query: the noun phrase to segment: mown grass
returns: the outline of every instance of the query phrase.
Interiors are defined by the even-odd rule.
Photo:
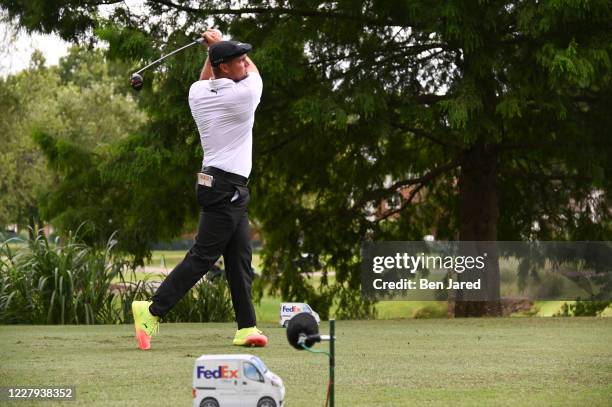
[[[351,321],[337,321],[336,406],[609,406],[612,402],[612,320],[608,318],[505,318],[501,319]],[[230,346],[234,324],[163,324],[150,352],[136,350],[131,326],[0,326],[0,346],[3,351],[0,386],[29,385],[75,385],[77,397],[76,406],[187,406],[191,403],[190,389],[193,363],[200,354],[213,354],[247,352],[260,356],[272,371],[280,375],[286,381],[288,406],[323,406],[327,376],[327,360],[324,356],[295,351],[286,344],[284,329],[270,325],[264,326],[271,345],[262,349],[243,349]],[[18,402],[20,406],[35,405],[39,403]],[[324,322],[322,332],[328,329]]]

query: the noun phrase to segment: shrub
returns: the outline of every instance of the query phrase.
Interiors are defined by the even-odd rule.
[[[579,299],[573,304],[564,303],[561,308],[554,316],[562,316],[566,317],[573,316],[600,316],[606,308],[612,304],[612,301],[587,301]]]
[[[232,305],[231,298],[227,284],[225,280],[219,276],[211,281],[205,278],[193,287],[175,306],[164,318],[164,322],[225,322],[234,320],[234,313]]]
[[[126,300],[147,295],[144,284],[131,284],[129,276],[133,277],[134,269],[126,258],[115,254],[116,241],[111,237],[104,248],[98,249],[85,245],[78,240],[78,233],[70,234],[62,243],[58,238],[53,244],[42,234],[37,234],[35,238],[27,241],[25,246],[15,251],[11,249],[10,241],[4,242],[0,247],[0,323],[55,324],[81,324],[122,323],[131,320],[128,307],[124,307]],[[124,285],[125,290],[115,291],[110,289],[114,281]]]
[[[43,234],[38,234],[34,239],[24,241],[10,240],[0,244],[0,324],[112,324],[133,322],[131,301],[151,298],[155,287],[148,281],[138,281],[134,265],[130,258],[115,251],[117,242],[112,236],[104,248],[94,248],[79,241],[78,232],[50,243]],[[227,284],[221,277],[212,281],[204,280],[195,286],[164,319],[170,322],[223,322],[234,320],[233,308]]]
[[[599,316],[612,302],[608,301],[584,301],[579,299],[575,304],[570,305],[570,308],[574,316]]]

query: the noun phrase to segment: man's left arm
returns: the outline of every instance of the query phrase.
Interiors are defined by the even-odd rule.
[[[249,56],[246,56],[247,64],[248,64],[246,69],[248,73],[253,72],[259,74],[259,72],[256,66]]]

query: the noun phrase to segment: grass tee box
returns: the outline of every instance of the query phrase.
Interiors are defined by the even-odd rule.
[[[336,321],[336,406],[342,406],[569,406],[610,407],[612,399],[612,318],[502,318],[498,319],[460,319],[361,321]],[[192,379],[195,360],[202,354],[239,354],[245,351],[230,345],[236,326],[231,323],[188,324],[163,324],[151,352],[141,352],[135,347],[132,325],[81,326],[0,326],[0,347],[2,354],[0,365],[0,386],[75,386],[76,397],[70,406],[188,406],[192,404]],[[269,369],[282,378],[286,389],[285,404],[292,407],[324,406],[328,358],[294,350],[287,344],[285,330],[275,322],[261,326],[269,338],[269,347],[248,349],[250,353],[261,358]],[[38,406],[43,404],[23,401],[14,406]],[[329,329],[326,322],[321,322],[321,332]]]

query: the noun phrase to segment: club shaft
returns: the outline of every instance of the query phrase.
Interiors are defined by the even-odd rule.
[[[166,58],[175,54],[189,47],[197,44],[201,44],[204,40],[203,38],[200,38],[169,53],[163,56],[137,71],[135,74],[139,74],[162,61]]]

